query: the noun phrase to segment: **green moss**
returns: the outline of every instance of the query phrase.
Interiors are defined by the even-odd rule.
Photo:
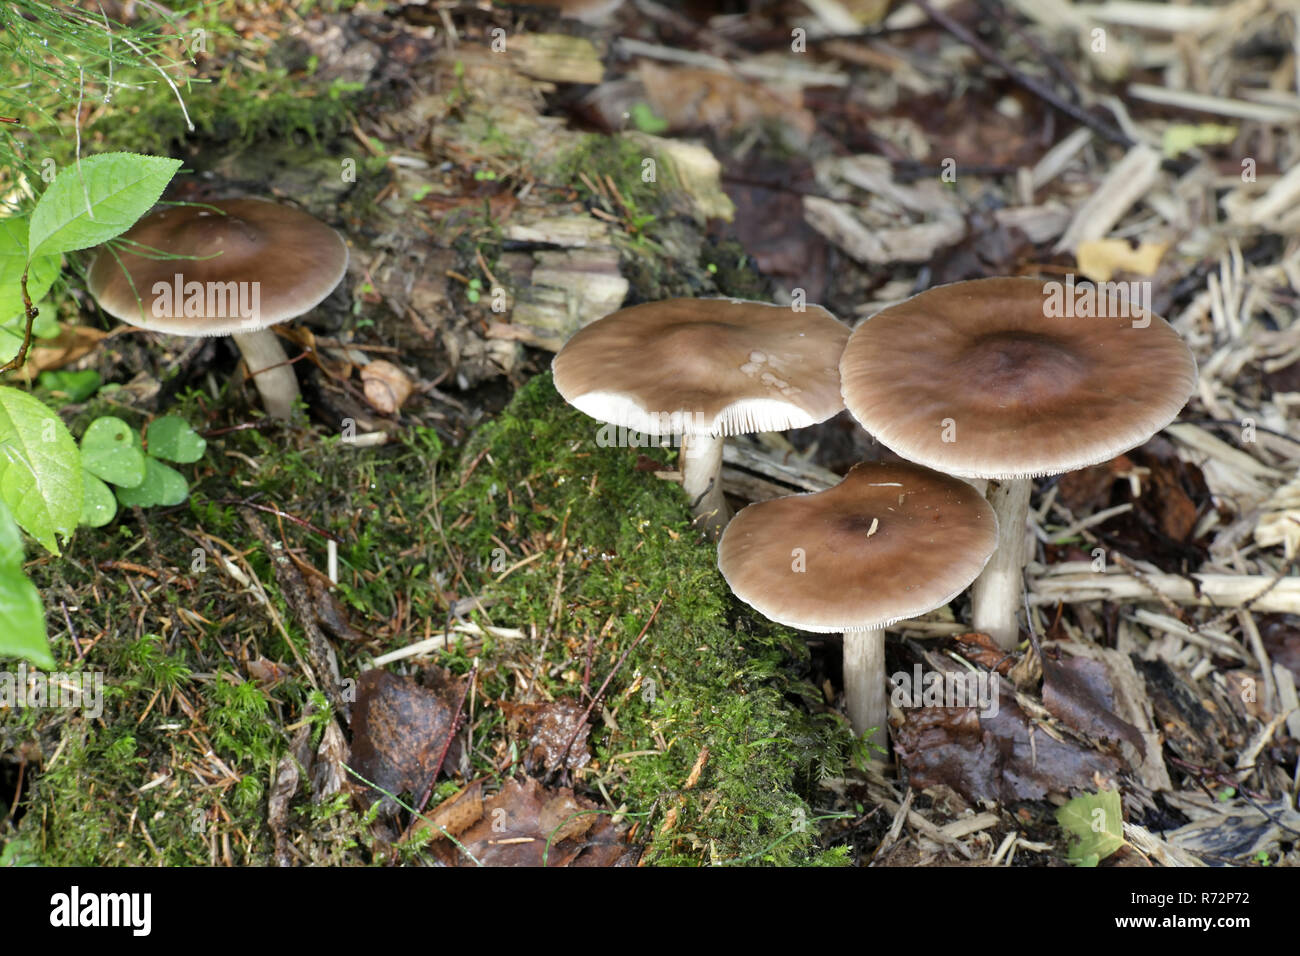
[[[564,405],[545,374],[522,389],[504,415],[481,429],[464,453],[461,473],[473,472],[445,503],[473,516],[460,536],[471,554],[489,555],[499,541],[509,546],[508,564],[521,559],[525,542],[553,552],[496,582],[490,567],[468,570],[470,589],[497,599],[496,623],[543,632],[554,619],[551,641],[571,648],[542,678],[550,694],[573,697],[577,689],[562,674],[584,668],[578,651],[603,633],[593,656],[591,685],[597,686],[643,627],[657,601],[663,603],[645,641],[628,657],[606,695],[617,728],[605,721],[592,734],[602,782],[635,810],[652,812],[643,831],[652,835],[650,857],[656,863],[693,864],[704,860],[788,863],[807,862],[819,855],[808,798],[819,775],[840,773],[849,737],[839,717],[809,712],[817,693],[801,679],[807,660],[805,645],[790,631],[774,626],[731,599],[715,565],[714,546],[696,539],[681,492],[637,466],[638,451],[597,445],[598,424]],[[710,752],[695,788],[683,789],[705,747]],[[566,542],[558,615],[554,613],[561,543]],[[665,815],[672,810],[676,823],[664,832]]]
[[[771,285],[769,280],[762,275],[740,242],[734,239],[725,239],[704,245],[701,254],[701,264],[712,277],[719,295],[757,301],[771,301]]]
[[[335,641],[342,677],[356,679],[371,654],[403,646],[446,621],[447,601],[479,597],[482,622],[520,629],[528,638],[452,648],[436,662],[455,673],[479,672],[470,775],[498,777],[500,756],[521,749],[499,704],[551,697],[580,701],[589,658],[591,691],[597,690],[663,600],[645,639],[618,668],[592,721],[593,763],[574,780],[579,791],[625,808],[656,865],[843,863],[843,850],[823,848],[811,799],[819,776],[841,774],[851,736],[806,680],[807,651],[800,637],[757,616],[730,596],[715,567],[715,548],[693,534],[680,490],[637,464],[639,455],[671,468],[668,449],[600,447],[598,424],[565,405],[545,374],[524,387],[501,415],[481,426],[463,449],[447,449],[432,430],[416,429],[403,444],[356,449],[329,433],[237,431],[210,442],[205,460],[186,467],[196,486],[187,509],[145,513],[142,528],[129,513],[104,530],[81,530],[62,558],[36,561],[30,571],[45,594],[66,596],[83,643],[99,635],[78,666],[106,674],[103,717],[21,710],[0,714],[4,750],[44,755],[28,764],[26,794],[11,856],[54,864],[138,864],[269,863],[274,852],[266,801],[275,766],[288,751],[293,726],[307,720],[317,741],[329,711],[295,664],[295,653],[263,604],[221,571],[213,554],[195,571],[191,532],[215,536],[245,555],[297,650],[307,642],[279,593],[269,561],[229,500],[255,496],[341,536],[339,595],[356,627],[373,636],[369,647]],[[312,803],[306,777],[288,818],[294,846],[313,862],[357,865],[370,861],[368,823],[346,799]],[[245,663],[259,656],[286,664],[289,677],[269,687],[250,681]],[[285,522],[285,535],[304,560],[324,566],[321,538]],[[193,421],[204,421],[202,394],[189,393],[172,409]],[[104,561],[151,566],[159,577],[105,569]],[[65,662],[75,658],[67,633],[55,633],[54,654]],[[257,468],[230,468],[230,451],[257,463]],[[706,746],[709,753],[692,788],[686,785]]]
[[[89,129],[89,135],[99,149],[127,148],[133,151],[169,155],[195,139],[223,143],[223,153],[257,143],[300,141],[317,147],[339,135],[347,126],[350,111],[359,94],[345,85],[314,82],[309,76],[293,75],[284,67],[261,72],[227,70],[212,80],[191,83],[183,92],[186,107],[196,131],[190,133],[173,94],[164,86],[124,92],[115,103],[115,108]]]
[[[590,198],[592,194],[583,177],[595,183],[610,177],[623,199],[638,210],[650,214],[665,212],[672,192],[680,188],[670,163],[656,163],[654,182],[646,182],[643,174],[646,149],[631,140],[618,136],[588,134],[579,138],[574,146],[542,170],[542,177],[549,184],[574,188],[583,198]]]

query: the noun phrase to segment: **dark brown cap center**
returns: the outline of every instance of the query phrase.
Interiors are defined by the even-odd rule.
[[[1087,377],[1090,363],[1056,337],[1040,333],[1021,331],[1000,331],[983,335],[973,343],[959,364],[959,371],[966,378],[963,387],[969,387],[985,406],[995,408],[1036,405],[1065,397]]]

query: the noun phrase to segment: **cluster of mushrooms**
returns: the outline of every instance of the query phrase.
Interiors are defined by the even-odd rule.
[[[596,419],[638,432],[680,438],[680,472],[699,525],[718,535],[718,567],[735,595],[773,621],[805,631],[843,634],[845,708],[856,733],[887,743],[884,627],[941,608],[972,584],[972,625],[1009,649],[1020,643],[1017,613],[1022,598],[1027,512],[1033,479],[1104,462],[1144,442],[1174,419],[1196,389],[1196,363],[1185,343],[1163,318],[1113,301],[1107,317],[1067,317],[1047,307],[1049,288],[1032,278],[989,278],[932,288],[870,317],[853,331],[821,307],[793,308],[725,299],[681,299],[638,305],[609,315],[578,331],[553,360],[554,385],[567,402]],[[826,420],[845,407],[872,436],[906,462],[857,464],[833,489],[750,504],[730,520],[720,481],[725,436],[804,427]]]
[[[182,336],[230,336],[241,353],[268,415],[287,420],[300,393],[293,367],[271,327],[311,311],[332,292],[346,273],[348,254],[346,243],[334,229],[294,207],[265,200],[246,198],[200,204],[168,206],[141,219],[114,244],[100,250],[88,273],[88,292],[108,314],[142,329]]]
[[[1184,342],[1161,317],[1127,308],[1098,309],[1104,317],[1074,317],[1046,307],[1049,291],[1035,278],[991,278],[935,287],[876,314],[853,331],[820,306],[794,308],[726,299],[676,299],[624,308],[581,329],[553,359],[554,385],[568,402],[595,419],[645,434],[679,438],[682,484],[701,528],[720,536],[718,565],[734,594],[773,621],[805,631],[843,633],[846,708],[855,731],[886,744],[885,627],[944,606],[973,583],[971,625],[1007,648],[1016,647],[1031,480],[1103,462],[1143,443],[1173,420],[1197,387],[1195,362]],[[143,329],[188,336],[232,336],[271,416],[288,419],[300,391],[292,366],[271,327],[314,309],[347,272],[348,248],[338,232],[293,207],[255,198],[166,207],[142,220],[93,262],[87,288],[105,311]],[[732,519],[720,484],[723,442],[730,435],[808,427],[846,408],[872,436],[906,462],[859,464],[833,489],[750,504]],[[256,310],[239,307],[248,288],[256,289]]]

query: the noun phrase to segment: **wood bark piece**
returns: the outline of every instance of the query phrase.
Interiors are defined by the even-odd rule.
[[[1078,208],[1070,225],[1055,247],[1056,252],[1073,252],[1081,241],[1102,238],[1109,233],[1129,209],[1155,185],[1160,169],[1160,154],[1145,145],[1136,145],[1116,164],[1090,197]]]
[[[555,251],[543,251],[535,254],[535,264],[526,287],[516,291],[514,308],[509,325],[500,323],[488,329],[491,338],[507,338],[552,351],[558,351],[571,336],[586,325],[619,309],[631,286],[619,271],[619,253],[610,247]]]
[[[604,79],[604,69],[599,52],[588,38],[560,34],[526,34],[507,39],[507,48],[512,64],[521,72],[535,79],[560,83],[597,84]]]
[[[1071,562],[1049,568],[1032,580],[1031,605],[1045,605],[1103,600],[1108,601],[1161,603],[1153,591],[1178,604],[1222,608],[1243,606],[1248,603],[1255,612],[1300,614],[1300,577],[1284,577],[1275,584],[1272,576],[1195,573],[1185,576],[1159,573],[1143,574],[1142,581],[1123,571],[1092,572],[1088,562]]]

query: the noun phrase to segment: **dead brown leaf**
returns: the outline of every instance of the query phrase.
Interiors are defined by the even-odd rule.
[[[361,377],[365,399],[381,414],[392,415],[399,410],[413,391],[413,384],[409,376],[399,367],[385,360],[373,360],[361,370]]]
[[[954,640],[960,644],[962,655],[973,662],[989,670],[995,670],[1001,675],[1006,676],[1017,661],[1017,657],[996,644],[990,636],[981,632],[969,632],[955,635]]]
[[[59,335],[52,339],[33,341],[23,373],[33,375],[43,371],[60,369],[93,351],[108,333],[94,328],[78,326],[62,326]]]
[[[448,748],[448,737],[454,732],[453,717],[460,699],[460,687],[446,672],[432,667],[427,673],[433,686],[423,686],[412,678],[396,676],[381,670],[366,671],[361,676],[353,709],[352,766],[358,774],[392,794],[420,794],[432,781],[432,775],[446,747],[448,751],[442,769],[454,767],[459,759],[455,740]],[[360,785],[361,798],[368,803],[377,798],[375,791]]]
[[[585,766],[591,759],[587,741],[591,726],[584,721],[585,708],[573,702],[561,700],[542,704],[502,704],[512,721],[517,721],[528,735],[528,749],[524,757],[524,769],[531,772],[539,766],[548,771],[558,770],[562,764],[570,770]],[[566,759],[565,749],[572,739]]]
[[[810,138],[816,127],[814,116],[805,108],[798,92],[780,92],[749,79],[698,68],[661,66],[644,59],[638,67],[638,75],[654,113],[666,121],[671,133],[705,129],[726,133],[765,121],[778,121],[805,139]]]
[[[1097,778],[1112,779],[1123,769],[1119,759],[1093,752],[1067,741],[1058,741],[1032,723],[1015,701],[1003,698],[997,716],[982,719],[974,708],[926,708],[905,710],[905,722],[897,733],[896,748],[915,789],[944,784],[971,800],[994,800],[1000,802],[1043,799],[1049,792],[1064,793],[1073,788],[1097,789]]]
[[[439,840],[446,834],[457,836],[480,819],[483,814],[482,784],[477,782],[449,797],[432,810],[418,818],[410,831],[415,834],[431,828],[434,832],[432,839]]]
[[[1137,728],[1116,716],[1116,700],[1109,673],[1103,661],[1067,655],[1057,658],[1051,650],[1045,650],[1042,660],[1043,676],[1042,701],[1047,710],[1071,727],[1097,740],[1112,741],[1127,740],[1143,755],[1146,751],[1142,736]]]
[[[589,802],[575,796],[571,788],[548,789],[532,778],[507,780],[499,793],[484,802],[482,818],[459,836],[459,843],[484,866],[629,866],[635,864],[640,851],[626,842],[626,828],[614,824],[608,815]],[[476,865],[460,849],[443,841],[434,850],[447,865],[468,866]]]

